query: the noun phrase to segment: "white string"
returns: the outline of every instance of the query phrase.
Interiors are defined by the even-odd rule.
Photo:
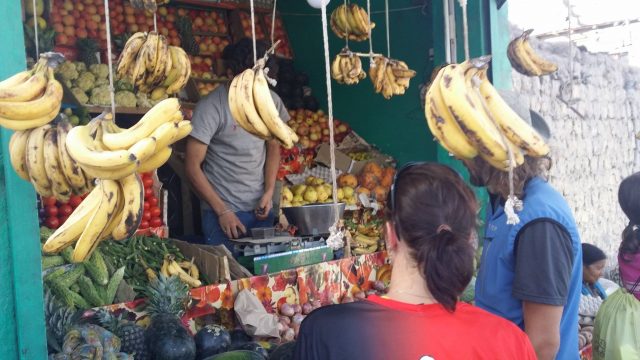
[[[255,21],[255,17],[254,0],[250,0],[251,21],[252,36],[253,42],[253,55],[254,65],[256,65],[257,61],[257,49],[256,40]]]
[[[389,11],[388,0],[385,0],[385,18],[386,30],[387,50],[387,57],[391,59],[390,40],[390,32],[389,15]]]
[[[572,23],[571,18],[572,16],[571,1],[567,0],[568,16],[568,29],[569,51],[569,64],[570,68],[569,91],[570,89],[569,101],[573,100],[573,89],[574,67],[573,51],[572,32]]]
[[[107,44],[107,51],[109,71],[109,88],[110,92],[111,108],[114,122],[115,120],[116,113],[115,108],[115,93],[113,75],[112,55],[111,40],[110,21],[109,4],[109,0],[104,0],[105,14],[106,30]]]
[[[468,23],[467,18],[467,0],[459,0],[459,3],[462,9],[463,23],[463,30],[465,58],[465,60],[469,60],[470,59],[469,48]]]
[[[367,0],[367,11],[369,19],[368,26],[369,49],[370,65],[371,66],[375,66],[375,63],[373,59],[372,37],[371,24],[371,13],[370,0]]]
[[[331,60],[329,50],[328,31],[328,27],[326,15],[326,3],[321,7],[322,21],[323,40],[325,63],[325,72],[327,91],[328,113],[328,124],[330,135],[330,157],[332,188],[332,193],[335,217],[335,224],[336,230],[340,219],[340,215],[338,210],[337,181],[335,151],[334,126],[333,111],[332,96],[330,64]]]
[[[275,39],[275,28],[276,14],[277,0],[274,0],[273,10],[271,28],[271,43],[273,46]]]
[[[158,33],[157,32],[157,13],[155,12],[154,11],[153,16],[154,32]]]
[[[348,28],[344,30],[346,30],[345,43],[345,48],[349,48],[349,30]],[[344,5],[347,9],[348,11],[348,0],[344,0]]]
[[[39,55],[39,29],[37,15],[36,0],[33,0],[33,15],[34,25],[35,41],[35,45],[36,55],[34,60],[38,61]]]

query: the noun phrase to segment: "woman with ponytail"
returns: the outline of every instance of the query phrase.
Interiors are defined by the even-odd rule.
[[[388,197],[386,212],[385,240],[393,268],[389,290],[386,296],[380,297],[373,295],[359,302],[323,307],[310,314],[302,324],[296,347],[296,359],[534,359],[536,355],[526,335],[514,324],[468,304],[460,302],[459,298],[473,276],[475,227],[478,205],[473,193],[456,172],[442,164],[420,163],[407,166],[398,171]]]
[[[618,254],[618,259],[621,287],[604,301],[597,314],[593,336],[593,360],[615,360],[640,359],[640,230],[639,226],[640,222],[640,171],[624,179],[619,187],[618,198],[621,207],[629,222],[622,234],[622,240]]]

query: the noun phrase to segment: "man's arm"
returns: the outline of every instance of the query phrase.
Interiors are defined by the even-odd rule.
[[[193,186],[196,192],[202,200],[206,201],[218,217],[221,228],[229,238],[238,238],[240,234],[247,232],[244,226],[239,220],[235,214],[226,206],[205,175],[201,167],[206,155],[208,145],[201,142],[190,136],[187,141],[185,163],[185,169],[186,175]]]
[[[258,212],[257,217],[260,219],[266,219],[273,206],[272,201],[274,193],[277,174],[280,163],[280,145],[276,140],[271,140],[267,142],[266,156],[264,172],[264,180],[265,182],[264,193],[258,205],[258,210],[263,210]]]
[[[560,346],[560,324],[563,311],[563,306],[547,305],[525,301],[523,304],[523,311],[525,327],[525,331],[529,338],[533,346],[539,360],[554,360]]]

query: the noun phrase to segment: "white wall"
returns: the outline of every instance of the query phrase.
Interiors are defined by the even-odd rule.
[[[527,77],[513,71],[513,88],[528,100],[532,109],[539,112],[548,122],[552,132],[551,148],[554,165],[551,171],[550,182],[563,193],[573,210],[583,241],[597,245],[611,256],[617,253],[621,233],[627,221],[618,205],[617,196],[618,186],[622,179],[640,169],[640,142],[635,139],[635,134],[640,131],[640,69],[629,67],[624,60],[619,60],[605,54],[593,54],[574,48],[573,106],[582,116],[573,111],[558,98],[562,88],[568,89],[570,76],[568,43],[540,43],[532,41],[541,55],[557,63],[560,68],[556,75],[540,77]],[[570,97],[565,89],[565,100]]]

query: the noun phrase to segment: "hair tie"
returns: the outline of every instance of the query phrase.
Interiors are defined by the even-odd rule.
[[[441,224],[437,229],[437,234],[440,234],[444,232],[452,232],[452,230],[450,226],[446,224]]]

